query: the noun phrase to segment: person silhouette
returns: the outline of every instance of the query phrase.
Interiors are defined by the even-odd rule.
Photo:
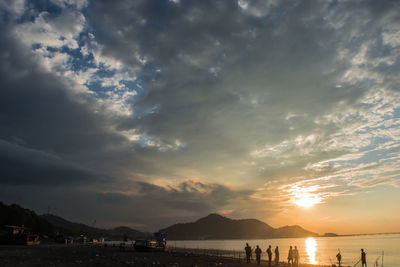
[[[336,257],[338,261],[338,266],[341,267],[341,261],[342,257],[339,248],[338,250],[338,255],[337,253]]]
[[[268,248],[266,251],[266,252],[268,256],[268,266],[271,266],[272,257],[272,253],[271,246],[270,244]]]
[[[275,265],[279,265],[279,248],[277,245],[274,251],[275,255],[275,260],[274,258],[275,262]]]
[[[246,263],[249,264],[250,262],[252,251],[252,250],[248,243],[247,242],[245,247],[246,259]]]
[[[288,261],[288,266],[293,266],[294,254],[294,252],[291,245],[288,253],[288,259],[287,257]]]
[[[362,248],[361,250],[361,261],[362,267],[365,267],[363,266],[367,267],[366,256],[366,254],[364,250]]]
[[[257,245],[255,250],[257,265],[260,265],[261,256],[262,250],[260,249],[258,245]]]
[[[293,253],[294,251],[294,266],[298,267],[299,261],[299,252],[297,248],[297,246],[295,246]]]

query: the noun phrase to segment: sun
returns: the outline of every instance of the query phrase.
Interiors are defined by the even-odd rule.
[[[317,194],[307,193],[298,193],[292,198],[292,202],[297,205],[304,208],[309,208],[315,205],[316,204],[321,203],[321,199]]]
[[[287,191],[288,191],[289,195],[290,202],[291,202],[296,205],[303,208],[310,208],[317,204],[319,204],[323,202],[323,194],[319,192],[317,192],[319,188],[318,187],[317,185],[305,186],[300,186],[296,184],[289,187]]]

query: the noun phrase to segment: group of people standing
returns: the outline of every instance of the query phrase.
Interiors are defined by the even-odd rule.
[[[294,250],[291,245],[288,254],[288,262],[289,266],[293,267],[297,267],[299,263],[299,252],[296,246],[295,245]],[[246,257],[246,263],[250,263],[252,257],[252,253],[253,249],[250,247],[248,243],[247,242],[245,247]],[[260,265],[262,251],[260,247],[257,245],[254,251],[256,258],[257,265]],[[268,259],[268,266],[272,266],[272,249],[270,244],[266,251]],[[277,245],[274,251],[274,253],[275,258],[274,259],[274,265],[279,265],[279,248]]]
[[[288,254],[288,267],[299,267],[299,252],[296,245],[295,247],[290,246]],[[246,261],[248,264],[251,262],[253,249],[247,242],[245,248],[246,257]],[[257,265],[260,265],[262,250],[257,244],[254,251],[256,258]],[[272,266],[272,249],[270,244],[266,251],[267,256],[268,260],[267,259],[268,266]],[[364,250],[365,249],[361,249],[361,256],[360,260],[362,267],[367,267],[366,258],[366,254]],[[277,245],[274,251],[275,256],[274,261],[274,266],[279,266],[279,248]],[[339,250],[336,256],[339,266],[340,267],[342,262],[342,256]]]

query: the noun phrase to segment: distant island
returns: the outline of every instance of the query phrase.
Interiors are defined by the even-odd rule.
[[[322,236],[325,237],[333,237],[340,236],[338,234],[334,233],[326,233]]]
[[[297,225],[289,226],[285,226],[278,228],[274,228],[267,224],[257,219],[245,219],[235,220],[213,213],[194,222],[186,223],[179,223],[163,229],[160,229],[160,231],[167,234],[168,239],[175,240],[206,240],[239,239],[256,239],[279,238],[315,237],[319,234],[307,230]]]

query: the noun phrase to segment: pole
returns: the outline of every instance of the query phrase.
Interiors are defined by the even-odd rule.
[[[358,265],[358,263],[362,260],[360,259],[352,266],[354,267]]]
[[[382,258],[381,267],[383,267],[384,257],[384,251],[382,251]]]

